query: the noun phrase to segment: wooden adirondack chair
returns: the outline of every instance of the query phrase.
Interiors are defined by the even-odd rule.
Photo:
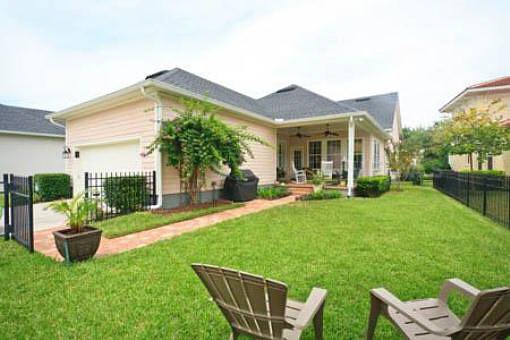
[[[440,293],[438,299],[428,299],[403,302],[383,288],[371,289],[371,307],[367,335],[367,339],[373,339],[378,316],[382,314],[390,320],[409,339],[421,339],[425,340],[434,339],[504,339],[510,335],[510,287],[506,287],[481,291],[458,279],[445,280]],[[454,290],[464,295],[472,300],[470,307],[462,319],[458,318],[454,313],[450,311],[447,304],[448,295]]]
[[[258,339],[299,339],[302,332],[313,320],[315,331],[315,339],[322,339],[323,333],[323,312],[326,296],[326,290],[313,288],[306,302],[303,303],[287,299],[287,286],[283,283],[240,271],[203,264],[193,264],[192,267],[207,289],[215,302],[229,323],[232,329],[231,339],[236,339],[241,334],[246,334]]]

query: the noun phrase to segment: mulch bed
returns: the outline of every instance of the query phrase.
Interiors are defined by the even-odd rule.
[[[213,202],[202,203],[194,204],[190,204],[185,206],[168,209],[162,209],[164,208],[154,210],[152,211],[153,213],[164,214],[171,214],[175,213],[180,212],[190,211],[198,209],[214,207],[233,204],[233,202],[228,200],[220,199]]]

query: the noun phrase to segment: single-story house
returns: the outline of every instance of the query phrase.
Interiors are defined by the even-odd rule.
[[[0,104],[0,174],[6,173],[20,175],[32,175],[36,173],[59,172],[64,172],[64,163],[62,155],[65,138],[65,129],[52,123],[46,116],[52,112],[48,111],[5,105]]]
[[[496,105],[503,108],[495,114],[502,119],[502,124],[510,128],[510,76],[506,76],[472,85],[466,88],[440,108],[440,112],[451,114],[471,108],[485,107],[492,102],[498,100],[502,101]],[[491,157],[482,164],[477,161],[476,155],[473,155],[473,168],[477,169],[502,170],[508,175],[510,175],[510,151],[505,151],[502,155]],[[452,169],[457,171],[466,169],[470,169],[469,159],[468,155],[449,155],[449,163]]]
[[[220,108],[216,115],[230,124],[243,125],[275,147],[253,144],[254,158],[247,161],[243,167],[251,169],[260,180],[260,185],[270,185],[276,181],[277,167],[284,169],[289,179],[293,174],[292,163],[298,169],[304,168],[319,169],[323,160],[333,160],[335,169],[348,174],[348,188],[353,190],[355,174],[368,176],[387,173],[384,146],[390,140],[399,140],[401,132],[400,114],[397,93],[338,101],[332,100],[296,85],[291,85],[259,99],[255,99],[178,68],[149,75],[140,82],[111,93],[54,113],[51,118],[66,123],[66,148],[71,149],[71,156],[66,162],[66,171],[73,176],[74,188],[83,189],[85,172],[156,171],[156,186],[159,206],[170,207],[177,205],[180,200],[179,180],[176,169],[168,166],[160,153],[146,154],[146,148],[154,139],[159,130],[162,119],[170,119],[176,115],[175,108],[181,108],[180,97],[205,98]],[[209,184],[201,196],[204,200],[211,198],[211,188]],[[209,180],[221,183],[221,179],[211,175]]]

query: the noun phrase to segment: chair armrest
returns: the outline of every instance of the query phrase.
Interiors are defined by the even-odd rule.
[[[295,323],[295,327],[299,329],[303,329],[307,326],[323,305],[325,301],[327,295],[327,291],[323,289],[314,287],[311,292],[300,313]]]
[[[476,288],[461,280],[461,279],[456,278],[445,280],[442,286],[439,296],[439,300],[446,304],[448,299],[449,294],[454,290],[458,292],[471,299],[474,299],[478,295],[480,291]]]
[[[382,303],[395,309],[408,318],[426,330],[432,333],[439,335],[444,335],[446,332],[438,327],[423,316],[419,314],[387,290],[383,288],[379,288],[370,290],[370,294],[382,302]]]

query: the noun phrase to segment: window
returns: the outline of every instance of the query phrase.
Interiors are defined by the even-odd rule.
[[[327,143],[327,160],[329,161],[333,161],[333,168],[336,169],[340,169],[341,165],[341,144],[340,140],[328,140]]]
[[[285,144],[280,142],[279,144],[278,142],[278,168],[283,169],[285,169]]]
[[[293,159],[294,165],[297,170],[301,170],[302,168],[302,150],[294,150],[293,155]]]
[[[354,169],[358,172],[362,169],[363,159],[362,140],[363,139],[357,139],[355,140],[354,153]]]
[[[322,142],[320,141],[311,141],[313,142],[309,142],[309,167],[312,169],[320,169],[321,165],[322,155]]]
[[[380,145],[379,141],[374,139],[373,150],[373,169],[375,170],[379,170],[380,168]]]

